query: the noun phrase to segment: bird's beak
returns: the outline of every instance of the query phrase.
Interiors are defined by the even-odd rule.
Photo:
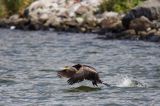
[[[71,68],[69,66],[65,66],[63,69],[66,70]]]

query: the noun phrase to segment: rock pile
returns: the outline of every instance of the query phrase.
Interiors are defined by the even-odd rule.
[[[95,32],[104,36],[99,36],[106,39],[129,39],[157,41],[160,41],[160,0],[148,0],[143,3],[140,6],[136,7],[125,14],[120,14],[113,12],[108,12],[100,13],[98,8],[100,4],[101,4],[103,0],[38,0],[34,2],[24,11],[24,16],[22,17],[18,15],[14,15],[8,18],[9,19],[4,19],[0,20],[0,27],[5,27],[13,29],[18,28],[16,29],[31,30],[49,30],[49,29],[61,31],[80,32]]]
[[[141,5],[135,8],[130,11],[123,17],[122,21],[123,25],[125,28],[124,34],[127,35],[135,35],[136,37],[136,39],[140,39],[154,41],[160,41],[160,0],[148,0]]]
[[[97,6],[100,4],[101,0],[81,0],[83,1],[75,0],[39,0],[34,2],[24,11],[25,15],[31,22],[32,23],[40,23],[44,25],[44,27],[49,27],[59,29],[68,30],[73,28],[82,31],[86,31],[94,28],[91,27],[96,27],[97,22],[96,18],[94,14],[98,9]]]
[[[102,14],[98,14],[99,10],[98,6],[101,4],[102,0],[38,0],[34,2],[24,11],[24,17],[20,17],[17,15],[12,16],[8,19],[1,20],[0,25],[1,27],[5,27],[16,26],[16,28],[33,30],[46,29],[53,28],[58,30],[67,31],[86,32],[93,32],[97,31],[101,29],[115,29],[120,27],[121,26],[121,17],[118,13],[110,12],[106,12]]]

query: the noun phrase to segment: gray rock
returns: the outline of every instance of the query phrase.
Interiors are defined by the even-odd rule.
[[[82,15],[88,12],[89,10],[90,9],[86,6],[81,5],[76,11],[77,16],[78,15]]]
[[[155,29],[153,29],[147,32],[149,34],[147,35],[152,34],[158,33],[157,32],[157,30]]]
[[[40,14],[39,21],[45,22],[49,19],[49,15],[47,14],[42,14],[41,16]]]
[[[129,29],[134,29],[136,32],[141,31],[146,31],[149,29],[147,28],[152,28],[153,27],[153,23],[147,18],[143,16],[139,17],[141,18],[136,18],[132,20],[131,21],[129,25]]]
[[[67,18],[69,19],[65,19],[63,22],[64,25],[71,26],[75,26],[75,28],[78,24],[77,21],[71,18]]]
[[[122,33],[126,35],[132,35],[130,36],[135,35],[136,35],[136,31],[133,29],[130,29],[126,30]]]
[[[11,22],[19,19],[21,17],[17,14],[16,14],[14,15],[13,15],[9,17],[9,21],[11,21]]]
[[[110,29],[114,29],[121,28],[122,30],[121,26],[122,27],[121,19],[117,17],[110,17],[106,18],[102,20],[100,25],[101,25],[102,28]]]
[[[76,17],[76,20],[79,25],[82,25],[84,21],[84,18],[82,17]]]
[[[160,37],[160,31],[158,31],[154,34]]]
[[[53,15],[51,15],[51,16],[46,22],[44,25],[47,26],[55,27],[59,27],[61,24],[61,18],[59,17],[57,17]]]
[[[138,6],[130,11],[123,17],[122,22],[124,26],[124,27],[128,28],[131,20],[135,19],[136,18],[140,18],[138,17],[144,16],[148,18],[150,20],[156,20],[160,19],[160,0],[148,0],[145,2],[141,4],[143,5]]]
[[[37,26],[35,25],[37,22],[38,26],[42,24],[43,26],[48,27],[56,27],[60,28],[61,27],[65,29],[72,27],[78,28],[79,29],[83,31],[89,29],[95,29],[93,28],[97,26],[97,20],[93,13],[96,11],[98,11],[98,5],[100,4],[102,0],[85,0],[78,2],[77,2],[74,0],[67,0],[69,1],[63,0],[37,0],[34,2],[25,10],[24,15],[28,19],[32,22],[31,26]],[[38,29],[37,27],[33,27],[33,28]],[[80,28],[81,27],[83,28]]]

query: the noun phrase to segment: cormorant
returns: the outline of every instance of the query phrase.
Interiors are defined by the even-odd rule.
[[[103,84],[107,86],[111,86],[109,84],[105,83],[104,84],[102,80],[100,80],[98,73],[97,74],[96,69],[90,66],[86,65],[77,64],[75,65],[74,65],[70,67],[71,66],[67,66],[63,69],[64,70],[58,71],[58,73],[57,73],[60,78],[63,77],[69,78],[67,82],[68,82],[68,84],[72,85],[76,83],[78,83],[84,80],[87,80],[92,81],[93,86],[99,86],[96,84]]]

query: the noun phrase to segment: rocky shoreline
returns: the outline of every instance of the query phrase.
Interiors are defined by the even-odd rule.
[[[157,42],[160,42],[160,0],[149,0],[145,2],[141,5],[131,10],[126,14],[119,14],[115,12],[108,12],[100,13],[98,9],[99,4],[103,1],[101,0],[85,0],[81,1],[77,0],[71,0],[67,1],[63,0],[49,0],[47,1],[43,0],[39,0],[34,2],[24,11],[24,15],[22,16],[17,15],[17,14],[12,16],[8,18],[2,19],[0,21],[0,27],[3,28],[17,29],[28,30],[46,30],[61,31],[78,32],[87,33],[85,32],[94,33],[98,33],[100,36],[100,38],[107,39],[122,39],[141,40]]]

